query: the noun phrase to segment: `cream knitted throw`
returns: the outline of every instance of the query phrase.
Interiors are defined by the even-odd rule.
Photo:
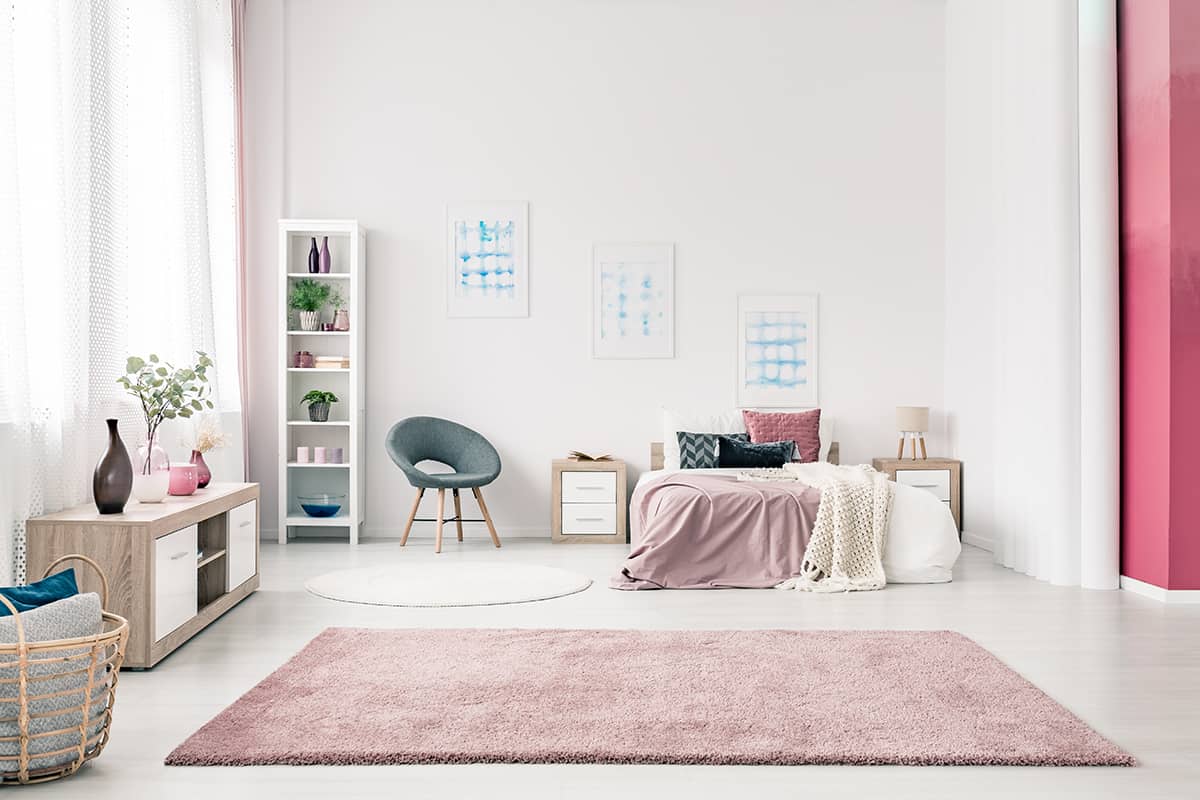
[[[776,588],[820,592],[875,590],[885,587],[886,579],[882,562],[884,544],[895,487],[885,476],[866,465],[841,466],[824,463],[786,464],[801,482],[822,490],[817,516],[799,575],[780,583]]]

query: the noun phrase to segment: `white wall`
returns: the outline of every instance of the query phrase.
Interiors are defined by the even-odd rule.
[[[948,409],[947,428],[955,456],[964,461],[963,498],[964,540],[991,550],[994,531],[998,361],[1002,339],[996,328],[998,320],[993,300],[1002,279],[1001,232],[997,220],[1004,203],[996,153],[1001,146],[998,124],[1001,117],[1002,75],[998,65],[1001,57],[1002,8],[985,0],[949,0],[946,10],[946,213],[945,402]]]
[[[546,532],[549,522],[549,462],[571,448],[602,449],[629,460],[635,474],[648,466],[648,442],[659,438],[658,406],[729,407],[734,404],[734,320],[737,292],[819,292],[821,305],[821,405],[835,421],[845,463],[894,452],[893,406],[930,404],[941,427],[944,354],[944,6],[928,0],[773,2],[374,2],[330,3],[295,0],[249,4],[247,96],[251,333],[252,479],[263,482],[265,508],[275,508],[275,368],[280,359],[273,325],[274,221],[278,216],[357,217],[368,229],[367,535],[396,535],[407,509],[409,489],[382,449],[383,436],[394,421],[414,413],[451,417],[482,431],[501,451],[505,472],[488,497],[502,534]],[[593,361],[589,355],[589,246],[592,241],[670,241],[676,244],[677,358],[663,361]],[[444,203],[511,199],[530,202],[531,317],[517,320],[448,320],[442,290]],[[944,439],[933,431],[932,452],[943,451]]]

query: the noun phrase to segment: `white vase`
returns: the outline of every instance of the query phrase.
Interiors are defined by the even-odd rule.
[[[132,492],[136,500],[142,503],[160,503],[166,498],[169,487],[169,472],[155,472],[150,475],[134,474]]]
[[[153,439],[150,443],[141,445],[138,449],[134,467],[132,494],[140,503],[158,503],[163,501],[168,493],[170,477],[170,462],[166,453]]]
[[[317,311],[299,311],[300,329],[304,331],[315,331],[319,329],[320,323],[320,313]]]

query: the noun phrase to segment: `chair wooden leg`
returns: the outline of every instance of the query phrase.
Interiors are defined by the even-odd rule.
[[[462,516],[459,490],[455,487],[452,491],[456,519],[457,535],[457,540],[462,543],[463,537]]]
[[[404,530],[400,544],[401,548],[405,546],[411,530],[413,523],[418,512],[419,505],[423,496],[425,489],[419,488]]]
[[[436,532],[435,553],[440,553],[442,548],[444,519],[445,495],[445,489],[438,488],[438,503]]]
[[[501,544],[481,492],[480,488],[473,488],[472,490],[475,497],[484,517],[488,530],[495,547],[500,548]]]

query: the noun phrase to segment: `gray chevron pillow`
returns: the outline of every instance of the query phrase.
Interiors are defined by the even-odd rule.
[[[676,434],[680,451],[680,469],[701,469],[718,467],[718,434],[680,431]],[[729,438],[749,443],[749,434],[743,433],[723,434]]]

